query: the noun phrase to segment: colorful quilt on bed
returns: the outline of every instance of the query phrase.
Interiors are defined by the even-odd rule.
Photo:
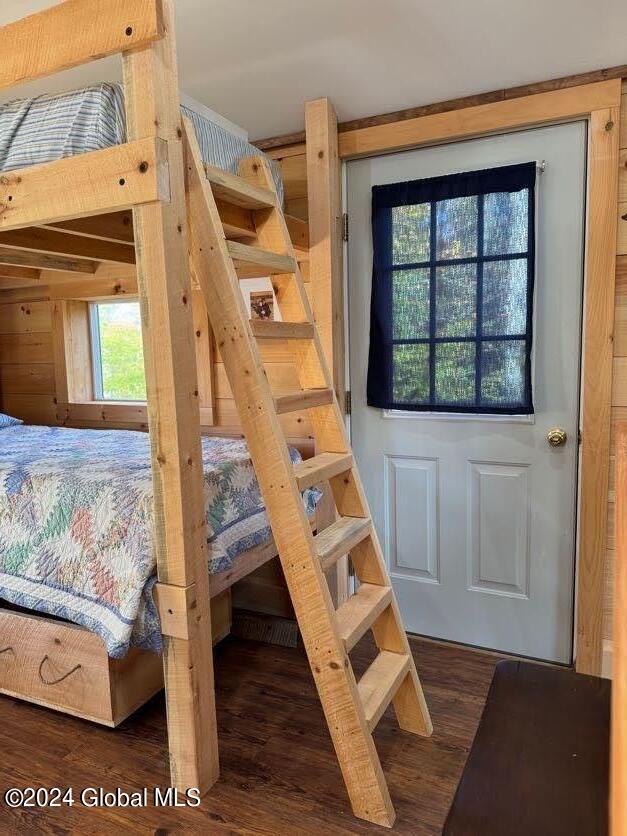
[[[57,616],[79,624],[101,636],[111,657],[123,657],[130,644],[159,651],[161,647],[159,623],[152,597],[156,569],[152,546],[152,486],[148,435],[142,432],[81,430],[53,427],[18,426],[0,430],[0,597],[14,604]],[[266,540],[271,532],[245,441],[223,438],[203,438],[204,486],[208,527],[209,573],[217,573],[229,569],[240,552]],[[320,492],[307,490],[303,498],[307,512],[312,514]],[[298,451],[291,451],[293,461],[299,461]]]

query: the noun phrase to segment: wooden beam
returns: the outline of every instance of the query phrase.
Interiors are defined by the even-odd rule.
[[[607,530],[607,502],[609,478],[610,430],[613,354],[614,309],[617,219],[616,207],[618,179],[620,99],[615,106],[593,111],[590,116],[589,133],[587,238],[585,276],[582,427],[580,460],[579,541],[576,668],[578,672],[600,675],[602,666],[602,631]],[[615,88],[620,97],[620,82],[606,82]]]
[[[161,0],[106,0],[66,0],[64,2],[0,28],[0,53],[2,60],[0,67],[0,89],[36,79],[110,55],[146,46],[164,35]]]
[[[200,420],[192,306],[192,291],[188,262],[187,219],[182,142],[182,131],[174,32],[173,0],[163,0],[166,38],[149,49],[124,55],[124,74],[129,139],[153,135],[156,129],[163,138],[168,162],[171,192],[169,202],[152,203],[132,210],[137,244],[137,269],[140,295],[152,460],[154,507],[154,544],[159,582],[182,587],[196,585],[197,607],[187,611],[189,640],[169,636],[164,638],[164,665],[172,784],[181,790],[196,786],[204,794],[219,777],[219,765],[212,650]]]
[[[339,134],[339,153],[341,159],[352,159],[379,153],[399,150],[480,135],[579,117],[586,117],[593,111],[614,106],[620,93],[620,80],[616,79],[588,85],[536,94],[522,98],[510,99],[447,112],[354,130]]]
[[[369,729],[373,731],[391,701],[399,689],[409,670],[409,658],[400,654],[382,650],[361,678],[358,684],[358,690]]]
[[[277,549],[273,538],[240,554],[230,569],[210,576],[209,580],[211,599],[223,592],[237,582],[250,574],[260,566],[277,556]]]
[[[610,816],[612,836],[625,836],[627,832],[627,806],[625,802],[627,795],[627,424],[623,423],[617,428],[616,451],[616,550],[614,580],[612,713],[611,722]]]
[[[296,267],[296,262],[291,256],[280,254],[234,241],[227,241],[227,247],[230,255],[234,262],[239,279],[248,278],[264,277],[272,275],[284,275],[293,273]]]
[[[309,233],[309,276],[313,293],[312,306],[325,358],[333,377],[333,383],[341,413],[345,411],[344,289],[341,232],[341,179],[338,149],[337,116],[328,98],[306,103],[305,116],[307,139],[306,157],[307,163],[307,190]],[[335,573],[329,576],[333,597],[339,605],[348,597],[348,558],[338,560]],[[336,507],[327,484],[317,510],[320,528],[324,529],[333,523],[336,517]]]
[[[313,323],[309,322],[294,322],[274,320],[251,320],[250,324],[253,335],[260,339],[286,339],[309,340],[313,339],[314,331]]]
[[[159,615],[162,635],[189,640],[189,624],[188,613],[190,609],[197,607],[197,593],[195,583],[187,587],[175,586],[162,583],[156,583],[154,591],[154,596]]]
[[[251,210],[257,209],[272,208],[275,202],[275,198],[272,192],[245,182],[242,178],[220,168],[206,164],[204,166],[207,179],[211,184],[214,196],[218,200]]]
[[[161,139],[148,137],[109,148],[61,159],[50,163],[4,172],[0,181],[0,232],[21,227],[50,225],[65,220],[132,208],[136,205],[169,199],[169,185],[165,160],[166,147]]]
[[[53,299],[79,299],[83,300],[104,299],[112,299],[137,296],[138,292],[137,279],[135,275],[114,278],[106,277],[100,278],[97,273],[95,277],[86,280],[85,278],[64,280],[56,276],[46,287],[48,298]]]
[[[209,324],[208,315],[203,295],[199,288],[194,288],[192,292],[192,300],[197,367],[198,371],[198,388],[200,409],[205,412],[205,420],[209,417],[208,423],[213,424],[215,420],[214,358],[213,353],[213,336]]]
[[[275,408],[278,415],[310,409],[321,406],[326,406],[333,403],[333,393],[331,389],[324,388],[303,390],[290,394],[280,395],[275,398]]]
[[[338,128],[339,133],[343,133],[371,127],[384,125],[456,110],[463,110],[474,106],[534,95],[541,93],[566,89],[614,79],[627,78],[627,64],[616,66],[509,88],[505,88],[434,103],[416,106],[397,111],[360,118],[339,123]],[[280,154],[270,153],[274,158],[303,154],[306,140],[305,130],[293,133],[255,140],[255,146],[266,152],[280,152]]]
[[[52,306],[53,355],[55,375],[55,393],[59,403],[85,402],[94,398],[94,388],[91,359],[91,343],[88,302],[74,299],[65,301],[57,301]]]
[[[132,211],[124,211],[104,214],[78,219],[73,219],[50,225],[50,228],[60,229],[69,233],[122,243],[133,244],[134,240],[132,217]]]
[[[62,255],[115,263],[130,264],[135,264],[135,251],[133,246],[68,233],[48,228],[29,227],[0,233],[0,246],[6,246],[27,251]]]
[[[23,281],[26,284],[35,283],[39,283],[41,279],[41,270],[33,268],[16,266],[0,265],[0,279],[7,280],[18,283]],[[3,286],[8,286],[8,282],[6,285],[3,281]]]
[[[88,274],[96,273],[97,262],[84,259],[65,257],[36,252],[32,252],[0,246],[0,264],[16,267],[26,267],[41,270],[49,270]]]
[[[341,187],[338,151],[337,118],[331,102],[325,98],[306,103],[305,111],[307,142],[307,170],[310,244],[309,249],[309,261],[310,279],[313,290],[313,310],[326,361],[332,372],[334,385],[340,409],[344,410],[345,388],[344,316],[341,226]]]

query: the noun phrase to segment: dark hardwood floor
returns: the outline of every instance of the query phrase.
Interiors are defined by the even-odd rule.
[[[216,650],[216,673],[222,774],[220,780],[199,808],[89,809],[77,803],[71,808],[36,810],[10,810],[0,799],[0,833],[25,834],[104,833],[331,834],[387,832],[353,817],[303,651],[227,638]],[[436,730],[429,740],[399,731],[390,707],[374,735],[397,813],[395,834],[440,834],[479,720],[498,656],[414,639],[412,645]],[[0,697],[0,798],[9,787],[46,786],[73,787],[76,796],[87,786],[130,791],[168,785],[165,710],[163,697],[157,697],[116,730],[109,730],[6,697]],[[373,650],[366,639],[352,654],[357,672],[367,664]]]

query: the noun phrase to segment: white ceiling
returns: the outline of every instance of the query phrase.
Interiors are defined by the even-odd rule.
[[[176,0],[181,88],[190,95],[248,130],[254,139],[303,129],[303,103],[308,99],[329,95],[334,103],[341,121],[501,88],[627,63],[627,2],[621,0],[389,0]],[[119,61],[111,59],[13,90],[11,96],[71,88],[92,81],[120,78]],[[50,0],[1,0],[0,25],[52,4]]]

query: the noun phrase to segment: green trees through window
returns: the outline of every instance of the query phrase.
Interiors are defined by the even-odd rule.
[[[139,302],[104,302],[93,304],[91,308],[91,324],[95,395],[98,400],[139,401],[146,400],[146,385],[144,369]]]

